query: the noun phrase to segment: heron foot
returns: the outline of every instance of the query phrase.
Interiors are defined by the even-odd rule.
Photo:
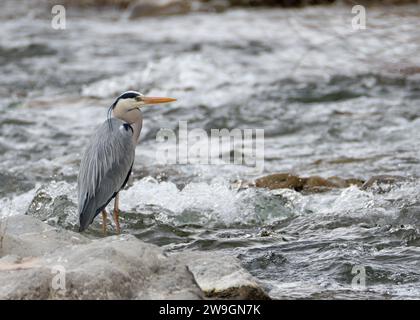
[[[119,210],[115,210],[115,208],[113,213],[114,217],[114,221],[116,226],[116,230],[117,234],[120,234],[121,232],[119,221]]]
[[[121,229],[120,231],[119,216],[119,193],[117,193],[115,197],[114,208],[113,214],[114,218],[114,221],[116,226],[116,230],[117,234],[120,234]]]

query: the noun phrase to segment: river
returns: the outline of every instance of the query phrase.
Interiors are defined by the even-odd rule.
[[[40,188],[58,199],[53,205],[57,216],[66,208],[70,217],[66,223],[76,223],[76,181],[81,154],[94,128],[105,120],[108,107],[119,93],[135,88],[146,94],[175,97],[179,100],[171,105],[144,108],[144,124],[129,187],[121,193],[122,225],[124,231],[173,251],[190,249],[223,251],[238,257],[245,268],[257,278],[273,298],[286,299],[293,298],[396,299],[420,297],[420,71],[420,6],[383,7],[368,8],[366,30],[353,30],[351,8],[338,6],[288,9],[229,10],[223,13],[194,13],[178,16],[129,20],[125,14],[115,10],[67,10],[65,31],[51,28],[51,13],[32,4],[22,8],[17,2],[7,0],[0,15],[0,216],[25,214],[30,206],[42,216],[43,205],[36,207]],[[264,129],[264,173],[288,172],[303,176],[313,175],[363,179],[382,174],[404,176],[407,180],[387,187],[362,190],[356,186],[319,193],[301,193],[291,190],[238,189],[232,186],[236,180],[256,178],[245,165],[156,164],[156,133],[162,128],[177,130],[181,120],[188,121],[188,128]],[[366,273],[365,285],[351,285],[357,271]],[[89,236],[100,236],[99,221]]]

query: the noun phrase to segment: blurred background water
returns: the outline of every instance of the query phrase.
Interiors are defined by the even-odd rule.
[[[65,31],[51,28],[51,7],[37,2],[3,0],[0,12],[0,216],[34,213],[50,223],[72,228],[76,223],[76,181],[81,153],[95,127],[104,121],[108,107],[119,93],[131,89],[148,94],[176,97],[178,101],[170,106],[144,109],[145,121],[129,187],[121,193],[123,229],[146,241],[158,244],[168,250],[221,250],[239,257],[246,268],[260,280],[273,298],[420,298],[420,188],[419,184],[420,94],[420,5],[367,7],[367,30],[353,30],[351,7],[340,5],[293,8],[232,8],[219,12],[198,12],[169,16],[130,18],[130,9],[68,6]],[[238,179],[253,179],[244,166],[174,165],[156,165],[156,134],[160,128],[176,129],[180,120],[187,120],[189,128],[261,128],[265,130],[265,173],[288,172],[299,175],[366,179],[377,174],[399,175],[408,179],[387,187],[363,190],[355,186],[321,193],[300,193],[292,190],[236,189],[231,184]],[[353,266],[363,266],[367,272],[366,289],[354,290],[351,285]],[[92,227],[91,236],[101,236],[97,225]]]

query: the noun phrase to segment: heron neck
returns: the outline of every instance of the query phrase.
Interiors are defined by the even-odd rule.
[[[131,125],[133,129],[133,143],[136,144],[138,143],[138,141],[142,127],[143,119],[142,115],[140,113],[140,116],[135,123],[131,124]]]
[[[133,129],[133,135],[132,137],[134,144],[137,144],[140,134],[142,127],[143,118],[141,110],[137,108],[131,109],[128,111],[123,111],[125,110],[117,105],[117,107],[113,109],[113,116],[118,119],[124,122],[129,124]]]

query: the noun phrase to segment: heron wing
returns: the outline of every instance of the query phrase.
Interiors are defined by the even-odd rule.
[[[132,129],[120,120],[114,118],[104,122],[94,134],[82,158],[80,168],[78,179],[78,208],[80,219],[80,230],[83,231],[106,206],[125,184],[131,171],[134,159],[135,146],[132,139]]]

